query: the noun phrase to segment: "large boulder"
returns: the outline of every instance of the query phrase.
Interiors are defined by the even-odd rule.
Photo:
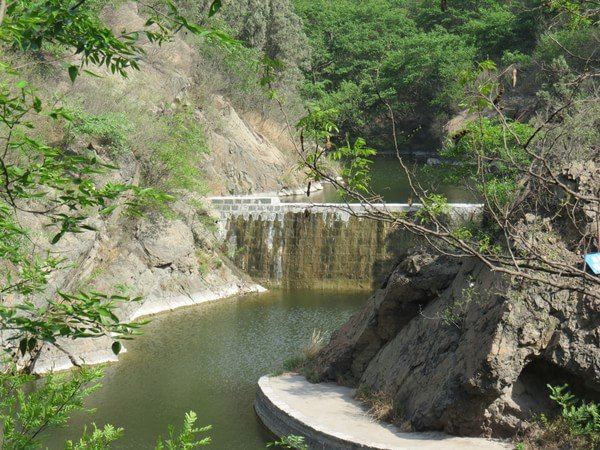
[[[523,286],[487,269],[483,264],[471,259],[460,261],[420,252],[407,257],[362,309],[340,329],[313,362],[313,368],[322,378],[361,386],[373,392],[383,392],[393,398],[401,418],[419,430],[442,430],[452,434],[509,437],[525,427],[532,415],[547,412],[553,407],[548,398],[547,384],[569,383],[579,395],[592,399],[600,397],[600,308],[599,302],[562,292],[552,292],[544,286]]]

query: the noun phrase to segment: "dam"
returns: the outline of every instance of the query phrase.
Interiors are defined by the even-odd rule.
[[[397,214],[417,211],[421,206],[417,204],[396,203],[382,204],[304,203],[281,202],[277,196],[242,196],[238,197],[215,197],[210,199],[213,208],[218,214],[218,231],[222,252],[240,268],[258,282],[274,287],[304,287],[330,289],[369,289],[380,284],[400,255],[416,244],[415,237],[391,224],[365,217],[378,210],[384,210],[393,214]],[[455,203],[450,205],[452,220],[466,221],[476,219],[481,209],[481,204]]]

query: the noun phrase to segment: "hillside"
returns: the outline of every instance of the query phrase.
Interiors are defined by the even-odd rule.
[[[149,42],[141,43],[146,55],[139,62],[140,70],[130,72],[126,78],[101,68],[72,82],[64,69],[65,57],[61,48],[48,48],[29,59],[14,53],[17,64],[24,64],[29,81],[38,88],[42,102],[54,102],[73,119],[60,128],[45,118],[36,118],[36,132],[54,144],[76,153],[85,148],[103,163],[118,167],[99,179],[100,183],[127,183],[161,193],[145,201],[143,215],[132,215],[124,204],[108,216],[95,215],[91,219],[95,230],[66,236],[58,245],[48,243],[54,230],[46,228],[44,217],[21,212],[18,220],[33,232],[39,251],[65,252],[64,269],[53,274],[36,301],[42,304],[47,296],[60,291],[93,290],[144,299],[142,303],[124,303],[118,315],[126,320],[187,304],[259,289],[250,279],[234,267],[220,251],[214,237],[215,221],[204,198],[209,195],[247,194],[304,188],[304,175],[300,172],[293,143],[294,133],[285,122],[276,120],[280,115],[259,83],[254,51],[240,46],[231,50],[182,32],[160,46]],[[115,358],[110,348],[111,340],[107,338],[93,341],[63,341],[60,349],[45,350],[36,365],[38,372],[68,367],[72,358],[90,363]],[[145,18],[140,6],[129,1],[102,8],[101,17],[116,32],[123,33],[143,27]],[[294,87],[288,84],[288,96],[294,98]]]

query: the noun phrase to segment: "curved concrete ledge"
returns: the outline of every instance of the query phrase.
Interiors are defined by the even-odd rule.
[[[183,295],[176,297],[148,297],[137,310],[127,318],[129,322],[183,308],[252,293],[261,293],[267,291],[263,286],[253,283],[232,283],[196,292],[188,296]],[[117,362],[119,356],[115,356],[111,349],[112,340],[105,338],[95,340],[69,341],[62,344],[69,352],[75,356],[81,365],[90,366]],[[74,367],[69,357],[47,345],[34,371],[37,375],[43,375],[52,372],[60,372],[70,370]],[[77,347],[78,344],[90,346],[92,347]],[[127,350],[123,347],[120,354],[124,354]]]
[[[236,282],[207,289],[202,291],[198,291],[189,295],[182,295],[175,297],[149,297],[143,301],[142,305],[129,318],[130,322],[185,307],[195,306],[200,304],[234,297],[251,293],[260,293],[268,291],[263,286],[253,283],[234,283]]]
[[[479,438],[457,437],[435,432],[401,433],[394,426],[377,422],[370,418],[358,402],[352,398],[355,390],[330,383],[312,384],[299,375],[287,374],[277,377],[261,377],[258,392],[254,405],[256,412],[266,427],[278,436],[297,435],[304,436],[311,449],[333,449],[338,450],[355,449],[474,450],[504,450],[514,448],[504,442]]]

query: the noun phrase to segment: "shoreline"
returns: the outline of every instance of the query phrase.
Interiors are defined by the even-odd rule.
[[[268,290],[258,283],[237,283],[233,282],[216,288],[201,290],[189,295],[181,295],[173,297],[151,297],[145,300],[140,307],[129,316],[128,322],[133,322],[142,319],[174,311],[179,309],[222,300],[253,293],[262,293]],[[113,340],[106,337],[95,340],[80,340],[81,343],[91,343],[95,347],[89,351],[79,352],[73,350],[72,352],[80,364],[86,366],[91,366],[119,362],[119,357],[113,353],[110,347]],[[35,375],[69,371],[75,367],[67,356],[52,349],[47,348],[43,351],[47,354],[37,364],[34,371]],[[127,353],[127,348],[123,346],[120,354]]]

